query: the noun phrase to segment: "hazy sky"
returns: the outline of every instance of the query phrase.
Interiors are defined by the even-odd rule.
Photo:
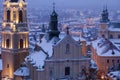
[[[102,8],[103,8],[103,4],[104,6],[107,2],[107,4],[109,8],[113,8],[116,9],[114,8],[120,9],[120,0],[25,0],[28,2],[28,6],[31,7],[41,7],[39,8],[44,7],[42,8],[47,7],[45,8],[50,7],[52,7],[52,3],[55,2],[56,3],[56,7],[59,8],[81,8],[79,9],[84,8],[99,8],[97,9]]]

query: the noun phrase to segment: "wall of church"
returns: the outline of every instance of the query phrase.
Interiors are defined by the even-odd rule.
[[[82,55],[82,53],[80,44],[74,44],[73,42],[69,42],[68,40],[68,42],[64,42],[59,44],[58,45],[53,47],[53,51],[54,49],[52,59],[79,59]]]
[[[46,60],[45,65],[46,75],[46,79],[44,80],[52,79],[52,78],[56,80],[57,79],[58,79],[69,78],[67,77],[74,79],[72,80],[77,80],[79,76],[81,71],[83,70],[81,69],[86,69],[86,71],[87,71],[90,64],[89,65],[89,60],[91,59],[85,59],[87,60],[83,59],[84,60],[80,59],[82,60],[76,60],[72,59],[74,60],[57,60],[59,61],[54,60],[56,61]],[[67,67],[71,68],[70,69],[68,74],[66,74],[66,70],[64,69]]]
[[[30,79],[35,80],[45,80],[45,79],[47,75],[45,74],[46,72],[46,70],[40,70],[38,69],[34,66],[32,65],[35,65],[30,62],[32,61],[28,61],[27,64],[28,69],[29,67],[30,73]],[[48,79],[47,78],[47,80],[48,80]]]

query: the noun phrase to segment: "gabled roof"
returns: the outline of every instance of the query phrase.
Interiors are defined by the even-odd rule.
[[[21,66],[21,67],[17,69],[14,73],[14,75],[24,77],[26,77],[30,75],[29,69],[27,67],[25,61]]]
[[[63,44],[67,42],[72,43],[70,44],[74,44],[78,46],[79,46],[79,43],[73,39],[71,35],[67,34],[66,35],[63,39],[62,39],[59,41],[58,42],[55,46],[59,45],[63,43]]]
[[[94,49],[95,49],[97,54],[100,56],[118,56],[116,57],[120,56],[120,51],[113,43],[106,39],[102,38],[97,40],[96,40],[92,42],[92,45]]]

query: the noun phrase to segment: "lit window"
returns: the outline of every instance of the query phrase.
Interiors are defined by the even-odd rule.
[[[17,12],[13,11],[13,19],[15,22],[16,18],[16,13]]]

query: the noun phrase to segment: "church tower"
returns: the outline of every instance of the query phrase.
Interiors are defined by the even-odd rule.
[[[108,12],[107,7],[104,9],[103,10],[101,16],[100,23],[99,24],[98,35],[99,37],[103,37],[108,39],[108,31],[109,21],[110,21],[108,17],[109,17],[109,13]]]
[[[103,10],[101,16],[100,22],[102,23],[106,23],[110,21],[108,17],[109,15],[107,8],[107,7],[104,9]]]
[[[29,33],[27,24],[27,20],[26,9],[27,4],[26,4],[25,0],[5,0],[3,5],[4,5],[3,19],[2,26],[2,54],[3,66],[2,77],[4,77],[12,79],[14,78],[14,71],[19,68],[21,64],[24,60],[24,59],[28,54],[29,50],[28,49],[28,33]]]
[[[58,30],[58,15],[55,10],[55,3],[53,3],[53,11],[51,15],[50,16],[50,20],[48,32],[48,40],[50,40],[54,37],[59,37],[60,32]]]

